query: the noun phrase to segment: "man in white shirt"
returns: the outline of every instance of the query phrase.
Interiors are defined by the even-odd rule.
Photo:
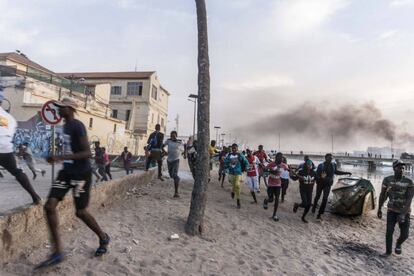
[[[4,167],[7,171],[11,173],[21,185],[30,195],[35,205],[39,204],[41,200],[40,196],[36,193],[31,184],[27,176],[21,169],[17,168],[16,160],[14,156],[14,149],[12,141],[14,136],[17,123],[15,119],[7,112],[1,107],[1,104],[4,99],[4,94],[0,87],[0,166]]]

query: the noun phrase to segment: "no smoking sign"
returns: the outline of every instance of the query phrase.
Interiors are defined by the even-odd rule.
[[[51,101],[47,101],[42,107],[41,112],[42,119],[47,123],[51,125],[55,125],[59,123],[62,119],[62,118],[59,114],[59,107],[56,105],[54,100],[49,100]]]

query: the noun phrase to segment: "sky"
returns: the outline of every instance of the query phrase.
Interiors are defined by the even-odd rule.
[[[333,134],[336,150],[350,151],[354,149],[364,149],[368,146],[388,146],[392,141],[383,135],[375,133],[378,121],[388,121],[396,133],[393,146],[414,150],[412,143],[397,138],[414,132],[413,108],[414,94],[414,16],[414,0],[207,0],[211,80],[211,138],[217,136],[212,126],[220,126],[226,141],[235,140],[253,147],[263,143],[268,148],[277,148],[280,140],[282,150],[330,151]],[[193,105],[186,98],[191,93],[197,93],[197,36],[195,2],[191,0],[67,0],[39,0],[35,1],[15,0],[0,0],[0,52],[20,50],[33,60],[56,72],[81,71],[133,71],[136,64],[139,71],[155,70],[163,86],[171,92],[169,111],[169,130],[174,127],[177,113],[180,119],[179,133],[184,135],[192,132]],[[373,123],[365,122],[362,126],[357,119],[343,127],[357,127],[345,136],[332,121],[326,125],[326,133],[323,120],[317,124],[318,131],[313,131],[294,120],[290,123],[280,123],[292,117],[293,112],[307,112],[300,116],[301,124],[314,124],[314,116],[330,119],[330,114],[337,114],[339,110],[346,113],[347,109],[360,115],[369,110]],[[334,116],[334,121],[341,122],[342,117]]]

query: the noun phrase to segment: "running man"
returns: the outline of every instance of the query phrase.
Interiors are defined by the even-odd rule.
[[[31,171],[33,175],[33,180],[35,180],[37,176],[36,172],[38,172],[42,174],[43,177],[47,171],[40,169],[36,167],[36,164],[31,151],[27,143],[22,144],[24,145],[19,145],[18,148],[17,156],[25,161],[25,162],[27,166]]]
[[[214,160],[213,159],[215,155],[219,153],[219,151],[216,147],[216,142],[215,140],[211,140],[211,142],[208,149],[210,157],[210,170],[214,169],[213,168],[213,164]]]
[[[36,193],[31,184],[26,174],[22,170],[17,167],[16,160],[14,154],[14,147],[12,142],[15,132],[17,125],[16,120],[7,112],[1,107],[1,104],[4,98],[3,90],[0,89],[0,164],[3,168],[12,174],[20,184],[30,195],[32,199],[34,205],[40,204],[41,200],[40,196]]]
[[[109,155],[106,151],[106,148],[104,147],[101,148],[102,150],[104,165],[104,171],[107,176],[109,176],[109,179],[112,180],[111,167],[111,161],[109,157]]]
[[[258,185],[259,185],[258,192],[260,192],[260,181],[262,177],[265,184],[266,189],[267,187],[267,177],[264,169],[266,166],[270,161],[266,153],[263,149],[263,145],[259,145],[258,149],[259,150],[255,152],[254,155],[257,156],[260,162],[259,168]]]
[[[274,208],[272,218],[275,221],[280,221],[276,214],[277,212],[282,185],[281,179],[281,175],[284,170],[289,170],[288,166],[282,162],[283,160],[283,154],[280,152],[278,152],[275,157],[275,161],[270,163],[266,167],[269,173],[268,186],[267,190],[268,198],[264,199],[263,205],[264,209],[268,209],[268,203],[271,203],[274,199]]]
[[[386,257],[392,255],[393,237],[395,225],[398,223],[400,230],[400,235],[396,242],[395,253],[398,255],[402,254],[402,245],[409,235],[411,205],[414,194],[414,185],[412,180],[403,175],[405,164],[397,160],[393,162],[394,175],[388,176],[383,180],[381,193],[379,199],[379,204],[377,216],[380,220],[382,217],[382,207],[386,200],[389,199],[388,204],[386,235],[386,252],[382,256]]]
[[[164,137],[164,134],[160,132],[161,127],[160,124],[156,124],[154,132],[150,134],[147,143],[148,144],[147,148],[150,152],[146,162],[146,170],[148,170],[153,160],[157,161],[158,169],[158,177],[161,181],[165,180],[162,177],[162,149]]]
[[[132,156],[131,152],[128,151],[128,147],[124,147],[124,151],[121,154],[121,158],[123,162],[123,165],[127,175],[129,175],[130,171],[132,174],[131,165]]]
[[[96,142],[95,143],[95,158],[94,156],[95,163],[97,166],[98,172],[100,176],[102,181],[108,181],[107,174],[106,176],[105,168],[104,155],[103,148],[100,147],[100,142],[98,141]]]
[[[170,134],[170,139],[169,139],[164,143],[162,148],[165,153],[167,154],[167,159],[168,171],[170,176],[174,181],[174,186],[175,192],[173,197],[175,198],[179,198],[179,194],[178,190],[179,186],[180,178],[178,175],[180,156],[182,152],[183,146],[182,141],[178,139],[177,138],[177,132],[173,130]],[[167,146],[167,151],[164,151],[164,146]]]
[[[287,192],[287,190],[289,186],[289,170],[283,170],[281,174],[282,190],[281,201],[282,203],[285,201],[285,197]],[[287,165],[287,160],[284,156],[282,160],[282,162]]]
[[[293,173],[292,177],[293,181],[299,179],[299,186],[300,194],[302,202],[300,203],[294,203],[293,212],[296,213],[299,207],[304,208],[304,211],[301,219],[304,223],[308,223],[306,216],[309,211],[311,207],[312,201],[312,195],[314,186],[316,179],[316,173],[313,167],[313,163],[311,160],[307,160],[305,164],[297,173]]]
[[[237,209],[241,209],[240,198],[241,190],[240,183],[242,174],[246,169],[249,165],[248,162],[244,156],[238,152],[238,145],[234,143],[231,148],[232,151],[229,153],[225,159],[225,167],[229,172],[229,181],[232,185],[231,197],[233,200],[236,195],[237,205]]]
[[[314,200],[312,208],[312,213],[315,213],[319,199],[323,192],[323,197],[322,201],[317,217],[318,220],[322,220],[322,216],[324,213],[328,200],[329,195],[334,181],[334,175],[347,175],[351,176],[353,174],[349,172],[345,172],[337,170],[336,163],[333,162],[333,157],[331,153],[325,154],[325,162],[319,164],[316,172],[317,176],[316,180],[317,186],[316,194]]]
[[[195,170],[197,158],[197,141],[194,137],[190,137],[190,138],[187,143],[186,149],[186,153],[189,167],[193,177],[194,180],[195,178]]]
[[[47,161],[51,163],[63,161],[63,168],[58,174],[57,180],[53,184],[47,201],[44,207],[53,245],[53,253],[49,258],[36,267],[37,269],[59,263],[64,260],[64,255],[59,231],[57,207],[59,203],[70,189],[73,189],[73,194],[76,211],[76,216],[82,220],[99,238],[99,246],[95,253],[95,256],[100,256],[106,253],[110,238],[100,227],[93,216],[87,210],[90,196],[91,182],[91,165],[89,159],[92,156],[88,141],[87,132],[85,127],[82,122],[74,118],[74,114],[78,106],[75,100],[66,96],[61,102],[56,104],[59,106],[59,113],[64,120],[64,131],[65,143],[63,155],[49,157]]]
[[[223,148],[221,152],[220,151],[219,160],[219,173],[218,171],[219,177],[219,183],[221,180],[221,187],[224,187],[224,182],[226,174],[225,164],[224,161],[229,151],[227,147],[223,146]]]
[[[254,204],[257,204],[256,193],[258,190],[258,167],[260,163],[260,162],[257,156],[253,155],[251,150],[247,148],[246,152],[247,154],[246,158],[249,164],[247,171],[246,183],[249,188],[254,201],[250,203]]]

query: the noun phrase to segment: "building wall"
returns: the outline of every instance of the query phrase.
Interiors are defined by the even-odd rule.
[[[129,120],[127,123],[127,129],[141,134],[144,141],[146,141],[149,134],[155,130],[155,126],[158,122],[161,126],[162,133],[166,131],[168,117],[168,102],[169,94],[160,84],[156,74],[155,73],[148,79],[102,79],[86,80],[86,83],[101,82],[106,82],[110,83],[111,87],[121,87],[121,91],[120,95],[110,94],[110,104],[112,109],[117,111],[117,119],[125,119],[126,111],[130,110]],[[138,82],[142,83],[142,95],[131,96],[127,94],[128,88],[128,82]],[[140,146],[142,149],[145,145]]]
[[[88,97],[72,93],[73,97],[78,101],[79,107],[77,111],[76,117],[86,125],[90,142],[99,140],[103,146],[107,147],[109,153],[120,153],[124,146],[128,146],[131,152],[138,154],[144,154],[143,145],[139,151],[139,136],[134,136],[132,132],[126,129],[126,122],[122,120],[114,119],[109,116],[111,111],[108,107],[101,103],[94,101],[92,97]],[[11,103],[11,114],[20,122],[28,121],[40,111],[43,104],[49,100],[58,100],[60,95],[61,97],[71,94],[68,90],[54,85],[32,79],[28,77],[24,86],[10,87],[5,89],[5,96]],[[97,85],[96,91],[101,95],[105,95],[104,89],[110,90],[110,84]],[[13,77],[7,77],[8,81],[12,81]],[[92,120],[92,126],[89,125]],[[84,108],[86,104],[87,108]]]

